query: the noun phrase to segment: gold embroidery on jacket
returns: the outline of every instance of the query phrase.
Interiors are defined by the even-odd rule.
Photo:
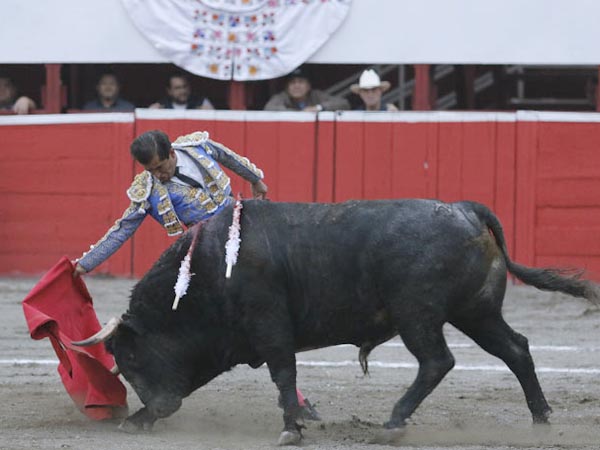
[[[160,216],[169,236],[171,236],[183,233],[183,227],[174,209],[166,187],[160,183],[156,183],[155,188],[159,196],[159,202],[157,205],[157,211]]]
[[[150,172],[144,171],[136,175],[131,185],[127,191],[127,194],[131,201],[136,202],[141,202],[147,199],[151,193],[153,181]]]
[[[194,147],[200,145],[207,140],[209,136],[208,132],[204,131],[197,131],[192,133],[178,137],[172,144],[173,149],[174,147],[179,149],[183,147]]]

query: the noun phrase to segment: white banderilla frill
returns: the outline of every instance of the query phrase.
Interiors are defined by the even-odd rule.
[[[174,288],[175,294],[175,298],[172,306],[172,310],[176,310],[180,300],[187,292],[189,285],[191,276],[195,274],[190,273],[191,259],[199,231],[200,224],[196,224],[193,229],[193,238],[189,248],[180,266],[177,280]]]
[[[232,273],[232,267],[236,264],[241,241],[240,234],[240,223],[241,211],[243,207],[241,199],[239,195],[233,210],[232,224],[229,228],[228,240],[225,246],[226,252],[225,258],[227,266],[226,271],[226,278],[230,278]]]

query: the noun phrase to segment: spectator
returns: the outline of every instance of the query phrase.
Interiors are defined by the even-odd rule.
[[[285,90],[271,97],[263,109],[273,111],[317,111],[328,110],[330,111],[351,109],[348,101],[342,98],[333,96],[319,90],[313,89],[309,78],[307,74],[303,68],[297,68],[288,75],[286,81]]]
[[[101,74],[96,85],[96,91],[97,95],[96,99],[86,103],[83,108],[85,110],[95,110],[104,112],[121,111],[133,111],[136,107],[131,103],[121,98],[120,97],[120,84],[116,75],[111,72],[106,72]]]
[[[398,111],[398,109],[393,103],[382,104],[382,94],[390,89],[390,83],[387,81],[381,81],[379,75],[372,69],[362,71],[358,84],[353,84],[350,88],[351,91],[359,96],[363,102],[363,106],[357,109],[365,111]]]
[[[175,73],[170,76],[168,80],[168,85],[166,89],[167,94],[166,98],[149,106],[149,108],[158,109],[195,109],[212,110],[215,108],[207,97],[193,96],[187,75],[180,73]]]
[[[27,114],[36,108],[36,104],[31,98],[24,96],[18,96],[17,88],[11,77],[4,73],[0,73],[0,111],[11,111],[17,114]]]

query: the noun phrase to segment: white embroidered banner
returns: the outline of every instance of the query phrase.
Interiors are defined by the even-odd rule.
[[[307,60],[334,33],[348,13],[352,0],[121,0],[135,25],[150,42],[164,55],[175,64],[194,74],[215,79],[254,80],[275,78],[287,74]]]

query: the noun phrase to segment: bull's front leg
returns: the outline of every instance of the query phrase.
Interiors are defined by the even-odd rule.
[[[304,426],[296,390],[296,373],[295,356],[292,352],[292,355],[282,360],[267,362],[272,379],[278,388],[283,409],[284,428],[278,440],[278,445],[296,445],[301,441],[302,437],[301,431]]]
[[[119,425],[119,429],[128,433],[134,433],[140,431],[151,431],[154,423],[157,419],[149,410],[147,407],[143,407],[135,413],[127,418]]]
[[[278,441],[278,445],[297,445],[302,439],[301,430],[304,426],[296,392],[296,369],[294,329],[287,307],[288,303],[286,297],[272,296],[263,296],[259,293],[273,292],[273,281],[266,277],[256,277],[251,285],[246,285],[244,290],[246,297],[239,302],[251,307],[253,319],[246,321],[247,335],[254,353],[267,364],[271,378],[278,388],[283,409],[283,415],[284,427]]]

